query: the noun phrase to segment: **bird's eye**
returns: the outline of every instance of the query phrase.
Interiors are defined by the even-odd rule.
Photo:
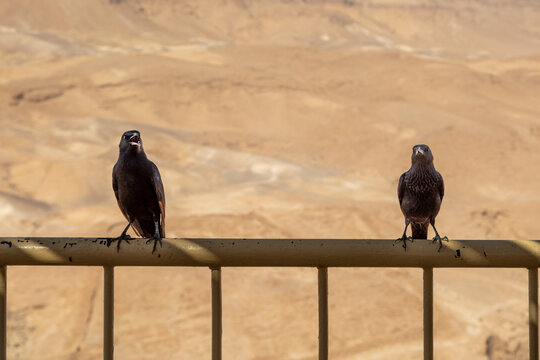
[[[426,152],[429,152],[429,148],[425,147],[423,150]]]

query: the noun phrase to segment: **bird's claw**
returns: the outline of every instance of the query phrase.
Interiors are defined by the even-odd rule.
[[[162,246],[162,241],[161,237],[157,236],[154,236],[146,241],[146,244],[153,240],[154,242],[152,253],[153,254],[155,252],[158,241],[159,243],[161,248]]]
[[[129,244],[129,240],[133,239],[132,238],[130,235],[124,234],[120,236],[115,238],[108,238],[107,241],[107,248],[108,246],[109,248],[113,241],[117,241],[117,252],[119,252],[120,246],[120,244],[122,240]]]
[[[400,238],[399,238],[394,241],[394,243],[401,241],[403,241],[403,245],[402,246],[405,250],[406,252],[406,241],[409,241],[414,242],[414,238],[413,240],[412,236],[406,237],[408,236],[404,236]]]
[[[449,240],[447,236],[442,237],[442,239],[438,234],[432,239],[432,243],[436,242],[434,241],[439,241],[439,246],[438,251],[439,253],[442,247],[442,241],[446,241],[449,242]]]

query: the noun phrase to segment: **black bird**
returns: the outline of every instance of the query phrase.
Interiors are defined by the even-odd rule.
[[[405,229],[401,238],[395,241],[403,241],[403,246],[406,250],[406,241],[410,239],[427,239],[427,235],[429,224],[431,224],[436,234],[432,242],[439,241],[439,252],[442,247],[442,240],[448,241],[447,237],[441,238],[435,227],[435,219],[439,211],[444,194],[444,183],[441,174],[435,170],[433,163],[433,156],[428,145],[415,145],[412,150],[412,164],[410,169],[401,175],[398,186],[398,196],[401,209],[405,217]],[[412,232],[412,238],[407,238],[406,233],[408,225],[411,224]]]
[[[112,241],[118,241],[117,247],[118,251],[122,240],[127,242],[131,237],[126,233],[130,225],[138,235],[149,239],[147,243],[153,239],[154,243],[152,253],[154,253],[158,242],[162,246],[161,240],[165,235],[165,199],[163,186],[159,171],[156,165],[148,159],[143,149],[142,142],[139,131],[131,130],[123,133],[119,146],[119,156],[117,162],[113,167],[112,180],[113,189],[120,209],[127,220],[128,224],[120,236],[109,241],[108,247]]]

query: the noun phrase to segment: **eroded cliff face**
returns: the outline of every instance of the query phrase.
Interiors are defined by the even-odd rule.
[[[111,173],[121,132],[135,128],[141,131],[148,156],[160,167],[167,198],[167,235],[171,237],[307,237],[398,238],[404,227],[395,192],[399,175],[409,167],[411,146],[427,142],[435,154],[435,165],[445,178],[446,194],[437,222],[440,231],[451,238],[538,239],[540,152],[540,28],[537,2],[409,1],[405,2],[197,1],[124,1],[113,2],[23,1],[0,3],[0,207],[2,236],[117,236],[125,225],[111,189]],[[208,269],[126,269],[118,269],[116,285],[115,351],[119,359],[209,358],[210,351],[210,292]],[[15,359],[97,359],[101,357],[102,291],[101,269],[10,268],[9,273],[9,357]],[[223,269],[224,354],[232,359],[315,359],[317,337],[316,269]],[[421,271],[399,269],[330,269],[330,353],[335,359],[419,359],[422,352]],[[435,349],[440,359],[516,358],[527,345],[527,292],[525,270],[435,270]]]

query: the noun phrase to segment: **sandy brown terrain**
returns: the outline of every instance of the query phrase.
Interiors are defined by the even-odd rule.
[[[435,165],[445,178],[446,194],[437,222],[439,231],[452,239],[538,239],[540,235],[540,4],[533,0],[460,0],[302,1],[118,0],[114,1],[22,0],[0,2],[0,192],[1,236],[117,236],[125,224],[111,190],[111,171],[122,131],[140,129],[147,154],[160,168],[167,195],[167,237],[262,237],[397,238],[404,226],[395,191],[399,175],[409,167],[411,146],[418,143],[429,143],[435,155]],[[118,268],[116,287],[115,352],[118,359],[208,359],[210,355],[210,294],[208,269],[188,268]],[[100,359],[102,339],[102,271],[95,268],[39,268],[9,267],[8,352],[9,359]],[[316,359],[317,337],[316,269],[228,269],[223,270],[224,359]],[[421,359],[422,350],[422,270],[388,269],[330,269],[330,355],[332,359]],[[435,270],[435,351],[437,359],[526,359],[528,354],[526,270]]]

